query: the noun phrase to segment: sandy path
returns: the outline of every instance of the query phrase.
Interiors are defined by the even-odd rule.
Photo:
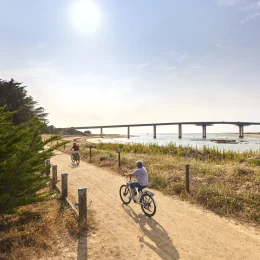
[[[183,259],[188,260],[205,259],[232,259],[237,260],[246,259],[255,260],[260,259],[260,235],[252,228],[236,224],[228,220],[221,218],[210,212],[188,203],[174,198],[165,196],[161,193],[156,191],[157,206],[157,212],[153,218],[148,218],[144,216],[139,205],[137,205],[132,202],[127,206],[122,205],[119,195],[119,188],[126,179],[108,170],[97,167],[82,161],[78,167],[72,167],[69,155],[57,152],[57,155],[51,159],[51,164],[58,164],[58,174],[60,178],[60,172],[67,172],[69,175],[69,193],[74,203],[77,196],[77,189],[81,187],[87,187],[88,191],[88,204],[91,200],[91,208],[95,210],[95,218],[97,222],[97,229],[91,233],[88,239],[88,259],[106,259],[110,260],[119,259],[162,259],[166,260]],[[77,259],[84,259],[86,238],[84,236],[78,246]]]

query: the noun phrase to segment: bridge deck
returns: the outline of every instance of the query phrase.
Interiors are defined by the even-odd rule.
[[[130,127],[136,127],[153,126],[180,125],[190,125],[205,126],[209,126],[219,124],[225,124],[241,126],[258,125],[260,125],[260,123],[256,122],[236,122],[214,121],[211,121],[207,122],[179,122],[159,123],[154,123],[138,124],[134,124],[114,125],[88,126],[72,127],[75,129],[85,129],[104,128],[111,128]]]

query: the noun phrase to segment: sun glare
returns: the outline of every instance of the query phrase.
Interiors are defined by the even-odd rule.
[[[97,5],[92,1],[88,0],[83,1],[85,0],[77,2],[73,7],[72,12],[72,20],[75,27],[80,31],[84,33],[93,33],[97,31],[101,26],[102,18],[101,12]]]

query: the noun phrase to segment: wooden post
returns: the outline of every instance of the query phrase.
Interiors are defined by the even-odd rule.
[[[117,150],[118,156],[118,166],[120,169],[121,164],[120,151],[120,149]]]
[[[189,174],[189,169],[190,165],[188,163],[186,166],[186,190],[189,194],[190,190],[190,189]]]
[[[67,198],[68,192],[68,173],[62,173],[61,175],[62,185],[61,198],[64,199],[65,199],[66,196]]]
[[[57,181],[57,165],[52,165],[52,179],[53,181]]]
[[[79,188],[78,190],[78,194],[79,210],[79,223],[82,224],[87,223],[87,188]]]
[[[48,175],[49,177],[50,173],[50,159],[46,159],[45,161],[46,171],[46,175]]]

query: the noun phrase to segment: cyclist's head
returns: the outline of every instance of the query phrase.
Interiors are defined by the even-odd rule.
[[[75,141],[73,144],[74,145],[76,145]]]
[[[139,161],[136,161],[136,165],[138,168],[142,168],[143,166],[143,164],[141,160],[137,160]]]

